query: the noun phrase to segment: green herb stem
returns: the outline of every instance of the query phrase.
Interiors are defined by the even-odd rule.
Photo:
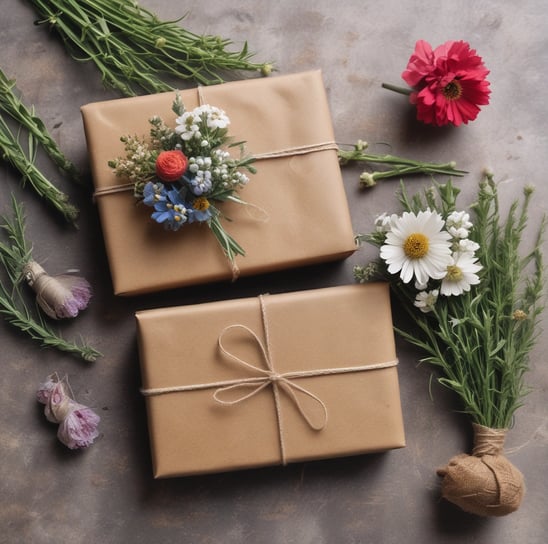
[[[367,147],[367,143],[359,139],[351,150],[347,150],[340,148],[338,150],[339,163],[343,166],[353,163],[365,163],[371,165],[383,165],[389,167],[383,170],[370,172],[365,170],[360,177],[360,181],[362,185],[369,186],[375,185],[376,181],[383,179],[406,176],[416,174],[439,174],[453,176],[462,176],[468,173],[463,170],[457,169],[455,162],[439,163],[435,163],[419,161],[389,154],[375,154],[366,152]]]
[[[36,146],[34,136],[29,133],[28,138],[28,157],[19,141],[15,137],[1,115],[0,116],[0,151],[2,158],[19,171],[22,177],[23,186],[27,181],[39,196],[45,200],[54,208],[62,214],[67,221],[74,224],[78,217],[79,211],[74,205],[70,203],[67,195],[61,191],[50,181],[41,172],[34,163],[34,159],[36,151]]]
[[[137,95],[138,91],[157,92],[172,90],[172,85],[166,81],[166,77],[191,79],[202,85],[207,85],[224,82],[224,73],[231,71],[254,71],[266,75],[273,69],[269,63],[253,63],[246,43],[240,51],[230,51],[231,41],[217,36],[197,35],[178,25],[184,17],[174,21],[161,21],[151,12],[141,7],[133,0],[29,0],[43,19],[40,23],[49,23],[61,36],[67,48],[76,60],[93,62],[100,71],[105,84],[118,90],[128,96]]]
[[[13,119],[32,134],[36,141],[40,143],[45,151],[57,167],[67,174],[74,181],[82,185],[82,179],[80,174],[74,165],[63,153],[51,135],[43,122],[35,113],[33,108],[27,108],[14,91],[15,84],[15,80],[9,80],[4,73],[0,69],[0,108]]]

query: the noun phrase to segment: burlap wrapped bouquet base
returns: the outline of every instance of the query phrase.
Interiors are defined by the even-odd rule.
[[[474,433],[474,445],[472,455],[462,454],[453,457],[445,467],[438,470],[437,474],[443,477],[442,486],[442,496],[466,511],[481,516],[504,516],[517,510],[521,503],[525,490],[523,475],[503,454],[504,441],[506,434],[506,429],[492,429],[473,423]]]

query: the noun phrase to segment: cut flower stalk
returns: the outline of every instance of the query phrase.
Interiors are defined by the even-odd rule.
[[[372,165],[386,165],[387,169],[372,172],[364,171],[360,176],[360,185],[368,187],[375,186],[378,180],[411,175],[416,174],[439,174],[453,176],[463,176],[468,172],[456,168],[456,162],[440,163],[433,163],[414,160],[389,154],[376,154],[367,152],[368,143],[358,139],[352,150],[345,150],[339,147],[338,152],[339,162],[342,166],[353,163],[364,163]]]
[[[217,36],[197,35],[180,26],[178,21],[163,21],[133,0],[30,0],[42,19],[38,23],[47,23],[60,34],[67,49],[77,60],[93,62],[101,72],[104,83],[130,97],[143,91],[153,93],[174,90],[166,78],[188,79],[204,85],[223,83],[225,74],[232,71],[251,71],[268,75],[273,67],[267,63],[253,63],[246,43],[240,51],[230,51],[231,41]]]
[[[81,176],[75,166],[63,153],[47,129],[44,123],[35,113],[33,108],[28,109],[18,96],[14,92],[15,80],[9,80],[4,73],[0,69],[0,108],[15,121],[31,133],[35,140],[40,143],[45,151],[57,167],[69,176],[74,181],[81,184],[82,182]]]
[[[78,208],[71,203],[68,196],[54,185],[38,168],[34,162],[35,155],[37,150],[35,137],[30,132],[28,135],[28,152],[25,151],[1,115],[0,116],[0,150],[3,159],[9,163],[22,174],[22,184],[28,182],[38,195],[64,216],[67,221],[74,224],[78,218],[79,212]]]

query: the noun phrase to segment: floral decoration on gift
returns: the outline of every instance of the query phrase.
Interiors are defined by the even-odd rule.
[[[377,218],[373,233],[358,236],[359,240],[369,242],[379,248],[379,258],[367,265],[355,267],[355,278],[361,282],[382,278],[390,283],[393,292],[411,319],[412,330],[396,329],[400,335],[427,354],[422,361],[433,365],[440,374],[437,381],[456,393],[466,414],[470,417],[474,432],[473,455],[459,454],[437,473],[442,477],[442,495],[466,511],[483,516],[502,516],[515,511],[520,505],[524,492],[523,474],[503,455],[504,438],[528,390],[524,380],[529,363],[529,355],[538,335],[537,327],[545,304],[544,295],[545,272],[541,249],[545,223],[543,219],[529,251],[523,255],[521,243],[528,221],[528,210],[533,188],[525,187],[523,202],[513,201],[503,218],[497,186],[489,172],[479,186],[477,198],[468,211],[457,208],[458,189],[450,182],[443,185],[437,184],[410,198],[402,182],[400,201],[403,208],[401,215],[384,213]]]
[[[409,96],[410,102],[417,107],[417,119],[427,124],[438,126],[466,124],[476,118],[480,111],[480,106],[489,104],[490,84],[486,78],[489,73],[485,66],[481,57],[464,41],[448,41],[434,49],[427,41],[418,40],[414,52],[409,59],[407,67],[402,74],[402,79],[412,88],[404,88],[384,83],[383,87]]]
[[[220,221],[224,216],[220,208],[221,203],[230,202],[247,205],[236,193],[248,183],[249,177],[243,172],[255,173],[252,157],[244,155],[244,142],[233,142],[228,134],[230,119],[224,111],[207,103],[187,112],[178,93],[172,107],[175,116],[175,128],[171,128],[157,115],[148,120],[151,126],[149,138],[133,136],[121,136],[126,155],[108,162],[117,176],[128,179],[133,186],[134,197],[141,203],[153,209],[150,217],[168,230],[177,231],[183,226],[199,223],[209,226],[231,264],[237,255],[245,255],[245,251],[226,231]],[[234,158],[228,150],[239,146],[240,158]]]

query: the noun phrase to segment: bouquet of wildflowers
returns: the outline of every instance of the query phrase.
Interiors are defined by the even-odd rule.
[[[108,162],[118,176],[128,179],[138,201],[152,209],[151,218],[169,230],[178,231],[182,226],[197,223],[206,224],[214,234],[231,264],[237,255],[245,255],[245,251],[225,230],[221,222],[222,214],[217,204],[228,201],[247,204],[237,196],[237,191],[246,185],[250,179],[241,169],[254,173],[253,158],[243,155],[243,142],[231,143],[228,134],[229,118],[223,110],[210,105],[201,105],[190,111],[186,111],[178,93],[172,107],[176,116],[174,129],[170,128],[159,116],[150,119],[150,139],[122,135],[126,156]],[[233,158],[226,148],[240,146],[240,158]]]
[[[502,516],[514,511],[519,507],[524,491],[522,473],[503,456],[503,445],[506,432],[527,391],[524,376],[528,368],[528,357],[536,338],[536,330],[543,307],[544,271],[540,247],[544,224],[540,228],[532,251],[523,257],[520,252],[522,236],[527,224],[527,210],[533,189],[526,188],[523,203],[513,202],[505,219],[501,218],[497,187],[489,173],[480,185],[477,200],[471,208],[473,220],[468,212],[457,208],[458,189],[451,184],[438,185],[410,198],[402,185],[400,200],[404,210],[401,215],[383,214],[376,219],[376,232],[358,237],[380,247],[380,259],[364,267],[356,267],[355,274],[358,281],[382,278],[390,282],[393,291],[408,312],[417,330],[413,332],[397,330],[403,337],[427,353],[422,361],[434,365],[440,373],[439,382],[456,393],[465,412],[471,417],[475,436],[473,453],[457,455],[438,474],[443,477],[442,492],[444,497],[467,511],[484,516]]]

